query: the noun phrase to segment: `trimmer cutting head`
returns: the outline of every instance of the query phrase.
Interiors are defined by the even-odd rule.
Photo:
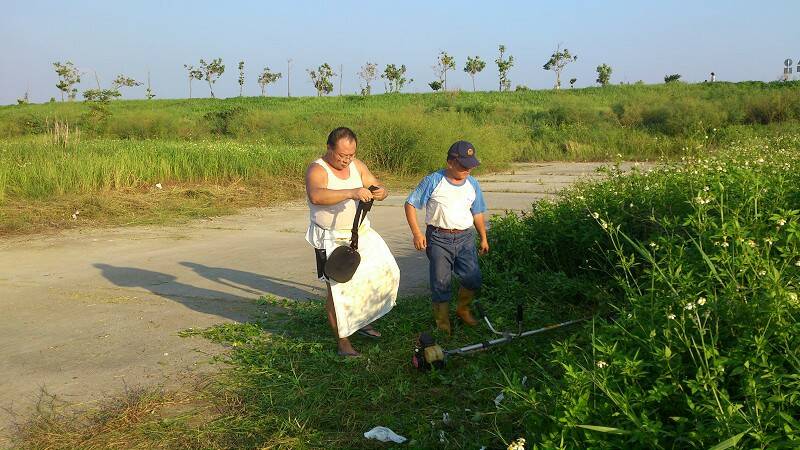
[[[444,361],[445,357],[442,348],[437,344],[432,336],[426,332],[422,332],[418,338],[412,358],[412,365],[417,369],[423,372],[430,370],[433,367],[440,369],[444,367]]]

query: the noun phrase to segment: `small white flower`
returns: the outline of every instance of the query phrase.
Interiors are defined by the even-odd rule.
[[[649,244],[649,245],[651,248],[655,248],[657,244],[656,243],[651,241]]]
[[[722,242],[721,245],[723,248],[727,248],[729,245],[729,243],[727,242]]]
[[[676,318],[675,314],[669,314],[667,317],[668,319],[673,320]]]
[[[706,302],[706,298],[704,297],[700,297],[697,301],[697,305],[703,306]]]
[[[632,204],[631,202],[629,205],[630,208],[633,208],[634,206],[633,202]]]
[[[758,272],[759,277],[760,276],[764,276],[766,275],[766,271],[762,270]]]
[[[800,267],[800,260],[799,260],[795,262],[795,266],[796,266]]]
[[[161,183],[156,183],[155,187],[158,189],[162,189],[162,187]]]
[[[707,192],[711,189],[707,186],[706,185],[703,189],[704,192]]]
[[[596,366],[601,369],[607,367],[608,365],[609,364],[602,360],[601,360],[596,363]]]
[[[769,245],[773,244],[773,242],[772,238],[765,238],[764,241]]]
[[[685,309],[688,310],[692,310],[694,309],[694,305],[693,303],[689,303],[685,305]]]
[[[781,219],[777,222],[779,226],[784,226],[786,224],[786,220],[785,219]]]
[[[507,448],[507,450],[525,450],[525,444],[526,442],[524,438],[519,438],[512,442],[511,442]]]
[[[755,248],[756,247],[756,243],[752,240],[748,240],[747,243],[751,248]]]
[[[594,219],[598,219],[599,217],[599,213],[595,212],[594,211],[591,215]]]
[[[601,227],[605,230],[607,230],[609,225],[607,222],[603,221],[601,221]]]

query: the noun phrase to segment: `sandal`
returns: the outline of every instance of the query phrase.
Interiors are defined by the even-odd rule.
[[[338,356],[348,358],[358,358],[362,356],[359,352],[354,351],[352,352],[348,352],[340,350],[337,351]]]
[[[379,332],[370,325],[368,325],[358,330],[357,331],[356,333],[363,336],[371,338],[376,339],[380,338],[382,336],[380,332]]]

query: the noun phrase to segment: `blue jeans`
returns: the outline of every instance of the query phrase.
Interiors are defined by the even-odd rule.
[[[449,233],[440,231],[429,225],[426,230],[426,237],[427,243],[426,254],[429,260],[430,284],[433,302],[437,303],[450,301],[452,295],[451,282],[453,272],[459,278],[462,286],[473,291],[479,289],[482,283],[482,278],[478,262],[478,257],[474,237],[474,233],[472,229],[459,233]]]

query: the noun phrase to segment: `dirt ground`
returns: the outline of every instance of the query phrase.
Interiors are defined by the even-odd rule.
[[[85,405],[133,386],[178,386],[183,377],[216,369],[208,361],[223,349],[200,337],[180,338],[177,333],[188,328],[202,328],[223,322],[246,321],[255,313],[255,300],[264,294],[294,299],[322,299],[324,287],[316,278],[312,248],[303,240],[309,215],[304,201],[273,208],[250,209],[231,216],[202,220],[179,226],[72,230],[53,235],[36,235],[0,240],[0,409],[0,436],[10,431],[14,417],[25,418],[43,390],[69,403]],[[597,163],[545,163],[515,165],[512,171],[479,177],[491,214],[528,209],[533,201],[550,196],[581,178],[596,176]],[[398,260],[401,271],[400,297],[427,291],[427,262],[423,253],[414,251],[402,207],[407,192],[393,192],[385,202],[377,202],[370,215],[373,226],[384,238]]]

